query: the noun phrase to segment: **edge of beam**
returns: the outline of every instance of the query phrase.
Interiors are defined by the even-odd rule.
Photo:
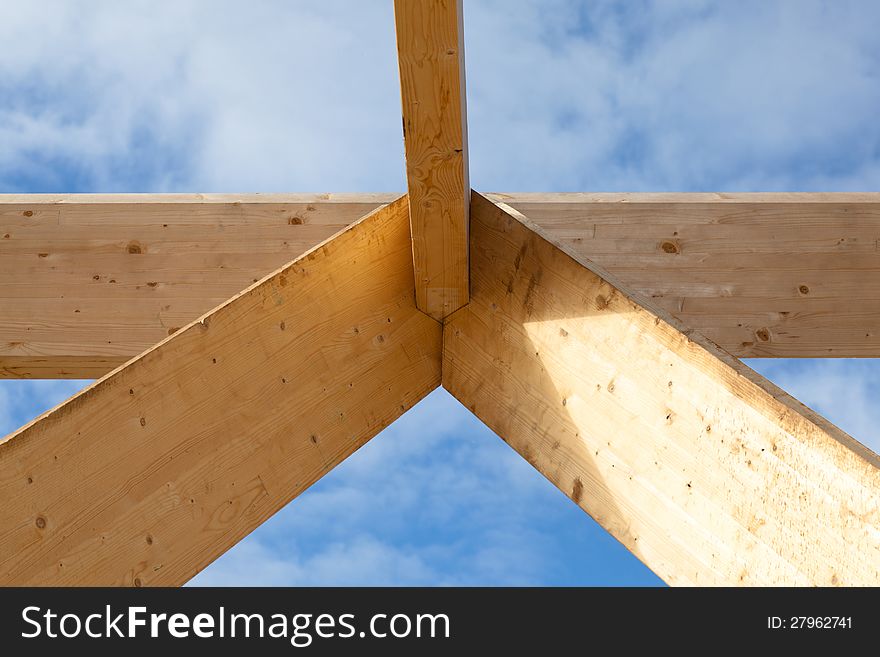
[[[724,204],[757,203],[769,204],[786,203],[835,203],[862,203],[875,204],[880,203],[880,192],[686,192],[645,192],[629,193],[607,192],[561,192],[557,193],[525,192],[507,193],[495,192],[482,195],[494,203],[514,204],[519,203],[563,203],[568,204],[619,203],[642,204],[669,203],[715,203]]]
[[[175,193],[158,193],[94,194],[90,193],[74,194],[0,194],[0,205],[54,205],[77,204],[240,204],[297,204],[312,203],[316,204],[355,203],[388,204],[400,198],[400,193],[388,192],[377,193]]]

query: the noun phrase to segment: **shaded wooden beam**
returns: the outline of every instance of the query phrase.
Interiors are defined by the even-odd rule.
[[[387,194],[174,195],[0,195],[0,378],[96,378],[127,361],[244,288],[395,197]]]
[[[440,384],[440,325],[415,308],[407,204],[403,198],[369,216],[248,289],[0,443],[0,582],[4,584],[181,585]]]
[[[461,0],[394,0],[401,85],[403,121],[417,304],[420,309],[438,320],[468,302],[468,218],[470,189],[468,179],[463,33]]]
[[[568,247],[559,247],[540,227],[513,216],[474,193],[471,215],[471,303],[445,320],[442,385],[664,580],[673,584],[878,585],[880,579],[880,458],[694,331],[689,332],[665,311],[630,293]]]
[[[612,273],[628,288],[638,292],[738,357],[880,357],[880,193],[670,194],[496,194],[489,197],[518,210],[544,229],[549,236]]]

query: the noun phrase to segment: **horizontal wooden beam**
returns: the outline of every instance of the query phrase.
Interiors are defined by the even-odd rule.
[[[247,285],[393,197],[382,194],[356,195],[0,195],[0,377],[95,378],[120,365]],[[880,194],[498,194],[490,197],[529,216],[560,242],[614,273],[619,279],[738,357],[880,356]]]
[[[471,302],[446,320],[444,333],[443,386],[661,577],[671,584],[880,585],[880,458],[697,333],[688,331],[667,313],[627,290],[566,245],[557,245],[544,229],[506,212],[475,194],[471,214]]]
[[[468,217],[470,189],[468,178],[464,49],[461,0],[394,0],[400,75],[404,136],[418,308],[439,320],[468,301]]]
[[[441,325],[416,309],[406,199],[401,199],[369,216],[248,289],[0,443],[0,584],[178,585],[185,582],[436,387],[440,380]]]
[[[246,287],[396,196],[386,194],[212,195],[133,195],[0,195],[0,378],[97,378],[136,355]]]
[[[544,229],[549,236],[612,273],[628,288],[638,292],[738,357],[880,357],[880,193],[670,194],[496,194],[489,197],[519,211]]]

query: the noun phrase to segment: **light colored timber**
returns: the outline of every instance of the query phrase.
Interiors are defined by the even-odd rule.
[[[380,209],[228,301],[0,443],[0,563],[0,584],[72,584],[177,585],[185,582],[440,384],[441,326],[415,307],[406,199]]]
[[[650,302],[628,293],[567,245],[555,245],[542,229],[474,194],[471,216],[471,302],[446,320],[444,332],[443,386],[669,584],[818,585],[880,585],[880,461],[877,456],[695,332],[690,332],[661,309],[650,309]]]
[[[97,378],[136,355],[364,215],[396,198],[388,194],[131,195],[0,195],[0,378]]]
[[[0,195],[0,377],[37,378],[97,378],[367,212],[393,198],[388,194],[362,195]],[[532,218],[557,239],[617,275],[619,279],[735,355],[746,357],[880,356],[880,194],[809,194],[492,194]]]
[[[407,174],[418,308],[439,320],[468,302],[468,218],[470,189],[468,179],[462,4],[460,0],[395,0],[395,8]]]
[[[497,194],[488,196],[526,215],[556,240],[611,272],[628,288],[640,293],[738,357],[880,357],[880,193],[673,194]]]

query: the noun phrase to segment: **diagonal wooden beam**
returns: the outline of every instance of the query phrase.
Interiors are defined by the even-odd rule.
[[[375,212],[233,298],[0,443],[0,584],[82,584],[173,585],[182,584],[439,385],[441,326],[415,308],[406,198]]]
[[[880,585],[880,458],[701,336],[688,330],[572,251],[562,248],[523,216],[515,217],[474,193],[471,215],[471,302],[446,320],[444,331],[443,386],[667,582],[675,584],[757,584]]]
[[[461,0],[394,0],[401,85],[403,121],[417,304],[420,309],[437,319],[441,319],[468,301],[468,218],[470,189],[468,179],[464,68],[464,53]]]
[[[636,291],[733,354],[742,357],[880,357],[880,193],[636,194],[496,194],[489,197],[520,211],[563,245],[607,270],[630,289]]]
[[[0,378],[97,378],[118,366],[361,217],[397,197],[385,194],[128,195],[0,195]]]

